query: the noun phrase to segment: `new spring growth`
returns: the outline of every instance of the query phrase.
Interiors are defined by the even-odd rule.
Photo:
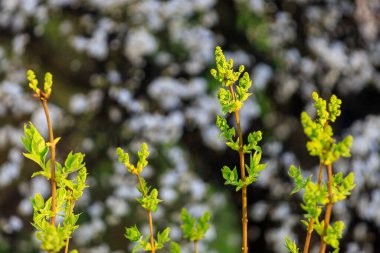
[[[238,174],[236,167],[232,169],[227,166],[222,167],[222,173],[225,180],[225,184],[231,185],[235,187],[237,191],[242,190],[242,249],[243,253],[248,253],[248,222],[247,199],[247,186],[256,181],[261,171],[265,169],[266,164],[260,164],[261,156],[261,149],[257,143],[263,138],[260,131],[253,132],[248,135],[248,144],[244,144],[243,135],[240,124],[240,118],[239,111],[251,94],[248,91],[252,84],[251,80],[248,73],[244,71],[244,66],[240,66],[238,72],[234,72],[232,58],[227,61],[220,47],[215,48],[216,69],[211,69],[211,75],[222,84],[217,95],[222,109],[222,114],[233,113],[235,117],[236,127],[230,126],[224,116],[218,114],[216,124],[221,132],[219,137],[226,141],[226,145],[239,153],[239,160],[240,178]],[[249,154],[250,160],[249,164],[245,164],[245,154]]]
[[[317,93],[313,92],[312,97],[314,101],[314,106],[317,112],[317,116],[314,121],[305,111],[301,115],[301,120],[305,134],[310,138],[306,145],[311,156],[318,156],[320,160],[320,175],[318,180],[318,184],[311,181],[311,176],[305,179],[301,176],[301,170],[292,165],[289,171],[289,175],[294,179],[295,187],[292,194],[301,190],[304,190],[302,208],[306,211],[305,220],[300,221],[308,228],[308,233],[303,252],[308,252],[311,234],[314,229],[322,239],[320,252],[325,252],[325,244],[329,245],[334,249],[334,253],[339,252],[339,240],[342,236],[344,225],[343,221],[337,221],[330,225],[330,220],[333,204],[348,197],[355,186],[354,181],[354,173],[350,173],[344,178],[342,171],[334,175],[332,172],[332,164],[341,157],[349,157],[352,143],[352,136],[348,136],[338,143],[333,137],[333,131],[331,125],[341,113],[340,107],[342,102],[334,95],[331,96],[329,103],[323,99],[319,97]],[[294,253],[299,251],[295,244],[287,238],[285,245],[290,252]],[[322,174],[324,166],[327,166],[327,183],[322,181]],[[320,221],[320,216],[325,208],[325,218]]]
[[[297,253],[299,252],[299,248],[297,248],[297,246],[295,242],[290,240],[288,237],[285,237],[285,245],[288,250],[292,253]]]
[[[318,118],[313,121],[307,113],[303,112],[301,115],[301,121],[305,133],[310,139],[307,143],[307,149],[311,156],[318,156],[325,165],[329,165],[336,161],[341,157],[350,157],[350,148],[352,144],[352,136],[348,136],[341,141],[337,143],[333,137],[333,130],[329,123],[333,123],[341,113],[340,107],[342,102],[334,95],[331,96],[327,110],[327,102],[318,96],[317,92],[313,92],[312,96],[315,102],[314,105],[317,111]]]
[[[52,196],[45,201],[41,194],[37,193],[31,200],[33,208],[33,221],[32,225],[37,229],[37,237],[41,242],[41,249],[51,252],[59,252],[66,243],[67,240],[79,225],[76,225],[79,215],[73,213],[74,203],[83,195],[83,190],[87,187],[86,182],[87,171],[83,161],[84,155],[80,153],[74,153],[70,152],[63,166],[58,162],[56,162],[56,169],[55,173],[57,185],[57,208],[55,213],[51,210],[52,202]],[[21,138],[27,152],[24,156],[38,164],[41,170],[33,173],[32,177],[38,176],[42,176],[49,180],[51,179],[50,165],[51,161],[46,159],[49,151],[48,145],[32,123],[24,125],[25,137]],[[63,221],[56,226],[50,223],[49,220],[59,213],[64,217]],[[69,177],[72,173],[74,177]]]
[[[247,92],[250,87],[252,83],[250,79],[249,75],[246,71],[241,78],[240,77],[244,70],[244,66],[242,65],[240,66],[238,71],[234,73],[233,66],[233,60],[229,58],[228,63],[220,47],[216,47],[215,53],[216,65],[217,69],[211,69],[211,75],[222,84],[222,89],[221,87],[218,94],[218,98],[221,105],[223,114],[230,113],[240,110],[243,105],[243,102],[252,94]],[[228,87],[232,85],[239,80],[238,84],[236,87],[236,92],[237,93],[233,94],[223,87]]]
[[[35,74],[32,70],[28,70],[27,73],[27,78],[29,82],[29,86],[34,92],[37,97],[38,97],[42,100],[46,100],[50,97],[52,90],[53,81],[52,80],[53,77],[51,73],[47,72],[45,75],[44,82],[44,88],[42,92],[38,87],[38,81],[36,78]]]
[[[190,215],[186,208],[181,209],[181,219],[183,224],[181,227],[184,234],[184,238],[186,238],[190,240],[191,241],[198,241],[204,238],[205,235],[209,227],[209,222],[211,217],[210,212],[206,211],[203,216],[199,217],[198,221],[195,217],[194,217]]]
[[[158,190],[155,188],[152,189],[141,176],[140,174],[148,164],[147,157],[149,156],[148,145],[143,143],[140,150],[137,155],[138,157],[138,161],[136,165],[130,163],[129,154],[119,147],[116,151],[119,158],[119,162],[123,163],[129,172],[133,174],[137,177],[138,183],[136,187],[141,194],[141,198],[136,199],[141,206],[147,211],[150,230],[150,236],[144,237],[141,233],[136,225],[126,228],[125,237],[132,242],[138,243],[134,247],[132,253],[136,252],[140,250],[146,251],[150,251],[153,253],[157,250],[164,248],[164,244],[171,240],[169,236],[170,229],[168,227],[157,233],[157,239],[154,238],[153,223],[151,212],[156,212],[158,208],[158,204],[162,201],[158,197]],[[173,244],[171,247],[173,253],[179,253],[177,245]]]
[[[27,74],[29,82],[29,86],[40,99],[44,107],[48,123],[50,142],[46,142],[31,121],[24,125],[24,135],[21,139],[27,152],[23,153],[25,157],[33,161],[40,167],[39,171],[33,173],[32,177],[41,176],[52,182],[52,196],[46,200],[38,192],[31,200],[33,208],[33,220],[32,224],[37,230],[37,237],[41,242],[41,249],[50,252],[59,252],[66,244],[65,253],[68,253],[69,244],[69,240],[72,234],[78,226],[77,221],[80,214],[74,214],[74,208],[75,202],[83,195],[83,190],[87,187],[86,182],[87,172],[84,161],[84,154],[80,153],[69,153],[63,165],[55,160],[55,147],[60,138],[53,139],[50,117],[47,109],[46,100],[51,95],[52,85],[52,75],[48,73],[45,76],[44,92],[37,87],[38,83],[33,71],[29,70]],[[56,225],[55,218],[58,214],[63,217],[63,221]],[[75,250],[71,250],[72,253],[78,252]],[[48,157],[49,152],[51,154],[49,159]]]
[[[233,60],[231,59],[227,61],[220,47],[216,47],[215,53],[217,69],[212,69],[211,72],[214,78],[221,82],[222,86],[219,91],[218,96],[222,109],[223,114],[237,112],[241,109],[245,100],[253,93],[248,93],[248,90],[251,86],[251,81],[248,73],[246,72],[241,76],[244,70],[244,66],[240,66],[238,71],[234,73],[233,66]],[[262,131],[254,131],[248,135],[247,140],[248,144],[242,144],[242,153],[250,155],[250,163],[245,165],[245,169],[248,173],[248,176],[243,179],[239,178],[236,166],[232,169],[227,166],[222,167],[222,173],[225,180],[225,184],[235,186],[237,191],[251,184],[256,181],[261,171],[265,169],[266,164],[260,164],[261,156],[261,147],[257,144],[262,138]],[[240,151],[240,141],[238,136],[236,139],[236,132],[235,127],[229,125],[226,119],[221,115],[217,116],[216,124],[220,130],[219,138],[226,142],[226,145],[232,149],[238,152]],[[233,86],[237,80],[236,91],[223,88],[226,87]]]

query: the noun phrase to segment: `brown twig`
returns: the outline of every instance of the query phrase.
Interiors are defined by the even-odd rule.
[[[69,206],[70,210],[70,213],[72,213],[74,208],[75,202],[74,198],[72,197],[70,201],[70,208]],[[68,252],[69,248],[69,244],[70,238],[69,236],[66,240],[65,253],[68,253],[69,251]]]
[[[305,241],[303,253],[308,253],[309,251],[310,242],[313,230],[314,224],[314,220],[315,219],[311,218],[309,224],[307,232],[306,240]],[[323,173],[324,164],[321,160],[319,168],[318,184],[318,188],[319,187],[322,181]]]
[[[194,249],[195,253],[198,253],[198,240],[195,240],[194,243]]]
[[[333,206],[332,197],[333,199],[332,190],[332,182],[333,178],[332,173],[332,166],[330,163],[327,167],[328,183],[328,192],[329,202],[327,205],[325,215],[324,224],[324,228],[323,233],[321,237],[322,241],[321,242],[320,251],[318,252],[323,253],[325,253],[326,247],[326,243],[324,240],[325,235],[326,237],[326,232],[327,228],[330,223],[331,215]]]
[[[243,185],[242,192],[242,242],[242,249],[243,253],[248,253],[248,227],[247,194],[247,187]],[[241,179],[244,183],[245,179],[245,165],[244,160],[243,141],[242,130],[241,130],[239,113],[240,112],[236,111],[234,113],[237,126],[238,135],[239,141],[239,155],[240,165]],[[232,95],[233,100],[236,100],[235,95],[232,84],[228,87],[230,88],[230,92]]]
[[[43,98],[41,98],[41,100],[44,110],[47,122],[48,129],[50,142],[51,156],[51,189],[52,203],[52,207],[51,209],[53,213],[53,215],[51,219],[51,224],[55,226],[56,214],[56,190],[57,186],[55,176],[55,152],[56,154],[55,144],[52,126],[49,112],[47,104],[47,100]]]
[[[153,223],[152,215],[151,211],[147,210],[148,217],[149,223],[150,233],[151,251],[151,253],[155,253],[156,249],[155,248],[154,236]],[[146,197],[147,193],[145,191],[142,183],[141,178],[139,174],[136,174],[143,196]]]

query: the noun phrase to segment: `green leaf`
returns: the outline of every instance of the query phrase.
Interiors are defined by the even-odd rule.
[[[75,172],[79,170],[85,166],[85,163],[83,162],[84,158],[85,155],[81,153],[74,153],[70,152],[67,157],[65,161],[65,169],[64,169],[66,173],[71,173]]]
[[[239,151],[239,147],[238,140],[235,142],[226,142],[226,145],[232,149],[232,150]]]
[[[226,119],[223,117],[219,115],[218,114],[216,124],[221,131],[220,135],[219,133],[219,138],[221,138],[222,136],[223,141],[228,141],[227,144],[229,146],[232,148],[233,145],[237,146],[237,149],[235,147],[232,149],[238,150],[238,140],[234,141],[233,139],[235,136],[235,130],[234,128],[229,126]]]
[[[50,172],[42,171],[37,171],[39,172],[34,172],[31,177],[33,178],[38,175],[42,175],[43,176],[47,179],[50,180],[51,176],[51,173]]]
[[[63,233],[58,230],[55,226],[49,223],[48,223],[45,228],[44,230],[40,231],[37,233],[37,237],[41,242],[41,249],[44,250],[51,252],[58,252],[64,247],[66,238],[65,237]]]
[[[24,153],[23,152],[24,156],[40,165],[43,168],[45,165],[45,160],[49,149],[46,144],[42,136],[41,135],[31,122],[28,122],[30,123],[24,125],[24,131],[25,137],[21,139],[28,153]]]
[[[238,173],[236,167],[232,170],[227,166],[223,166],[222,171],[223,177],[226,181],[225,182],[226,185],[230,185],[237,186],[239,184],[238,181],[239,180]]]
[[[179,244],[175,242],[171,242],[170,247],[170,252],[173,253],[179,253],[183,252],[181,250],[181,248]]]
[[[36,210],[38,210],[44,208],[45,204],[44,200],[41,194],[37,193],[36,193],[34,198],[31,200],[33,208]]]
[[[251,132],[248,136],[248,145],[245,145],[244,148],[244,152],[247,153],[252,152],[250,151],[254,150],[257,152],[261,152],[261,147],[257,145],[259,141],[263,140],[262,139],[262,132],[260,131],[253,131],[255,132]]]
[[[163,248],[166,242],[170,241],[169,232],[170,234],[170,228],[168,227],[169,228],[165,228],[162,232],[158,232],[157,236],[157,240],[156,249],[160,249]]]
[[[299,252],[299,248],[297,248],[297,246],[295,242],[296,241],[292,241],[287,237],[285,237],[285,245],[288,250],[292,253],[297,253]]]
[[[135,226],[128,228],[126,228],[125,237],[129,240],[133,242],[135,242],[139,241],[142,237],[141,233],[140,232],[136,226],[135,224]]]
[[[325,242],[332,247],[339,250],[339,239],[343,238],[342,237],[343,230],[345,226],[343,222],[342,221],[338,221],[334,223],[333,226],[329,225],[326,230],[326,235],[324,238]]]
[[[294,165],[291,165],[291,166],[288,173],[290,177],[292,177],[294,180],[296,187],[292,190],[291,194],[293,194],[305,188],[307,184],[311,181],[311,176],[309,177],[305,180],[303,179],[300,168],[297,169]]]
[[[209,212],[205,212],[203,216],[199,217],[198,222],[195,217],[191,216],[188,212],[184,207],[181,211],[181,219],[183,224],[181,227],[184,234],[184,238],[188,238],[191,241],[197,241],[203,239],[209,227],[209,223],[211,216]]]
[[[158,204],[163,200],[158,199],[158,190],[154,188],[153,188],[151,192],[145,196],[141,197],[143,198],[138,198],[136,199],[141,205],[145,210],[156,212],[158,208]]]
[[[346,198],[350,195],[352,190],[354,189],[356,185],[354,182],[354,173],[350,173],[344,178],[343,179],[343,174],[341,172],[333,176],[333,203],[342,200]]]

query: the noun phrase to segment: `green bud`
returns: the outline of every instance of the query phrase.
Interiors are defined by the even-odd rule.
[[[47,98],[50,97],[52,89],[53,81],[53,77],[51,73],[47,72],[45,75],[44,90],[45,93]]]
[[[125,237],[130,240],[130,241],[135,242],[139,241],[142,236],[140,232],[136,226],[135,224],[135,226],[128,228],[126,228]]]

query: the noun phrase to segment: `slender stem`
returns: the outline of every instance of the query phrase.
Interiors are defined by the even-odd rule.
[[[151,253],[155,253],[156,249],[155,248],[154,236],[153,223],[152,214],[150,210],[147,210],[148,218],[149,222],[150,234],[151,252]],[[139,174],[136,174],[143,196],[146,197],[147,194],[144,189],[141,178]]]
[[[248,223],[247,192],[247,188],[245,185],[242,189],[242,242],[242,249],[243,253],[248,253]],[[240,112],[236,111],[234,113],[237,126],[238,135],[239,141],[239,155],[240,165],[241,179],[244,183],[245,179],[245,165],[244,160],[243,141],[242,130],[241,130],[239,113]],[[235,100],[235,94],[232,85],[229,86],[230,92],[232,95],[233,100]]]
[[[311,217],[309,224],[307,232],[307,234],[304,247],[303,253],[308,253],[309,251],[310,242],[313,230],[314,223],[314,219],[312,218]],[[319,168],[318,184],[318,188],[319,187],[322,181],[323,172],[324,164],[321,160]]]
[[[69,206],[70,210],[70,213],[72,213],[74,208],[75,202],[74,198],[71,198],[70,203],[70,208]],[[66,240],[65,253],[68,253],[69,251],[68,252],[69,248],[69,244],[70,238],[69,236]]]
[[[328,188],[329,202],[327,205],[325,214],[324,225],[324,230],[322,236],[322,240],[319,253],[325,253],[326,247],[326,243],[324,240],[325,235],[326,237],[326,232],[327,228],[330,223],[331,215],[333,206],[332,197],[333,197],[332,192],[332,179],[333,181],[332,173],[332,166],[330,163],[327,167],[328,183]]]
[[[51,209],[53,213],[53,215],[51,219],[51,224],[55,226],[56,214],[56,190],[57,186],[55,176],[55,154],[56,150],[55,145],[53,131],[49,112],[46,99],[41,99],[41,100],[44,110],[47,122],[48,129],[50,141],[51,157],[51,187],[52,205]]]
[[[195,240],[194,243],[194,249],[195,253],[198,253],[198,240]]]

